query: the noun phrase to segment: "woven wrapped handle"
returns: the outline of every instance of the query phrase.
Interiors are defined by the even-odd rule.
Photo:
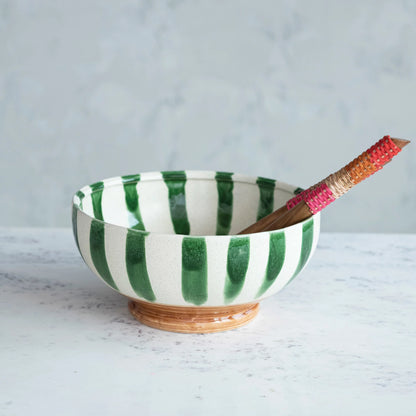
[[[287,210],[290,210],[302,201],[306,203],[311,213],[315,214],[320,211],[341,196],[358,183],[367,178],[379,170],[396,155],[402,150],[394,143],[388,135],[384,137],[340,170],[332,174],[322,181],[297,195],[286,203]]]

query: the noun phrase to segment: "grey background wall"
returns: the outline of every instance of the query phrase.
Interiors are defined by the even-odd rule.
[[[306,187],[321,179],[356,156],[385,134],[411,139],[415,134],[416,62],[416,2],[410,0],[294,1],[243,1],[239,0],[203,1],[62,1],[0,0],[0,226],[70,226],[70,196],[82,186],[106,177],[152,170],[185,169],[224,170],[269,177]],[[416,146],[414,142],[391,164],[328,208],[323,216],[323,229],[334,231],[416,232],[415,166]]]

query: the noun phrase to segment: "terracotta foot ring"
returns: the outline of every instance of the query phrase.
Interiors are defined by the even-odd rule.
[[[250,321],[257,315],[259,308],[258,303],[217,307],[181,307],[153,304],[145,302],[130,300],[128,306],[131,314],[139,321],[148,326],[168,331],[184,333],[209,333],[223,331],[237,328],[246,324]]]

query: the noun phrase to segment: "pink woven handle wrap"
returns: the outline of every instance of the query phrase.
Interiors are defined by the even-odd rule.
[[[293,208],[304,199],[304,193],[307,191],[302,191],[302,192],[286,202],[287,209],[289,210]]]
[[[391,139],[389,135],[386,135],[375,144],[366,151],[369,157],[371,162],[376,166],[377,170],[380,170],[384,164],[391,160],[394,156],[398,154],[401,150]]]
[[[312,214],[316,214],[335,200],[335,198],[332,192],[326,184],[323,182],[314,187],[306,190],[302,192],[287,202],[286,205],[289,211],[291,209],[303,200],[308,206]]]

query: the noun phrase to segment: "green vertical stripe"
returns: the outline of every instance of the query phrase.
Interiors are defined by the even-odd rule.
[[[126,258],[125,256],[128,278],[133,289],[139,296],[144,298],[149,301],[155,301],[156,299],[155,295],[152,289],[147,269],[145,247],[145,237],[149,234],[141,232],[137,232],[129,229],[127,232],[126,243]]]
[[[79,251],[80,251],[79,242],[77,232],[78,225],[77,220],[77,216],[78,208],[79,207],[82,211],[83,197],[84,199],[85,195],[82,191],[77,191],[76,195],[79,199],[78,207],[74,204],[73,202],[72,209],[72,225],[74,237]]]
[[[217,216],[217,220],[216,235],[227,235],[230,231],[233,209],[233,186],[234,184],[232,178],[233,173],[225,172],[217,172],[215,177],[217,184],[218,199]]]
[[[72,208],[72,227],[74,236],[78,250],[80,249],[79,244],[77,232],[77,211],[78,211],[75,205],[73,203]]]
[[[105,282],[115,289],[118,290],[116,285],[109,270],[106,258],[105,247],[105,227],[104,223],[97,221],[93,219],[91,223],[90,234],[90,247],[91,257],[94,265],[99,275],[103,278]]]
[[[241,291],[244,283],[249,262],[250,252],[250,237],[238,237],[236,238],[231,238],[228,248],[227,261],[227,273],[224,290],[224,295],[225,303],[230,303],[236,298]]]
[[[104,187],[104,183],[102,182],[98,182],[91,185],[90,186],[90,187],[92,191],[91,195],[93,207],[94,218],[98,219],[99,220],[103,220],[102,205],[102,194]]]
[[[80,201],[79,204],[80,209],[84,208],[83,207],[83,199],[85,196],[85,195],[82,191],[78,191],[76,194],[78,197]]]
[[[269,240],[269,253],[267,266],[266,271],[263,282],[256,296],[259,297],[265,293],[267,289],[271,286],[276,279],[280,272],[284,263],[285,257],[286,244],[285,239],[285,232],[278,232],[276,233],[270,233]]]
[[[273,212],[274,204],[274,200],[275,180],[259,177],[256,182],[259,188],[260,194],[259,203],[258,207],[257,220],[259,220]]]
[[[186,175],[184,171],[166,171],[162,173],[165,183],[168,187],[169,203],[171,218],[176,235],[177,234],[189,235],[190,231],[190,227],[187,215],[186,204],[185,191]]]
[[[90,250],[93,263],[100,276],[112,287],[117,290],[118,290],[116,285],[109,270],[106,258],[105,247],[105,227],[104,223],[97,221],[93,219],[91,223],[90,234]],[[92,198],[94,217],[99,220],[103,221],[102,206],[102,194],[104,187],[103,182],[98,182],[90,186],[92,190],[91,198]]]
[[[312,250],[313,238],[313,234],[314,222],[313,218],[303,224],[302,231],[302,241],[301,252],[298,264],[294,274],[288,282],[287,284],[291,282],[298,274],[302,270],[309,258]]]
[[[182,293],[184,300],[193,304],[198,305],[205,303],[208,297],[207,272],[207,251],[205,238],[198,238],[184,237],[182,244]]]
[[[139,174],[135,175],[128,175],[122,176],[122,179],[125,196],[125,200],[126,206],[129,212],[129,227],[134,229],[141,230],[145,230],[144,224],[141,215],[139,201],[139,196],[137,192],[137,184],[140,180],[140,175]]]

